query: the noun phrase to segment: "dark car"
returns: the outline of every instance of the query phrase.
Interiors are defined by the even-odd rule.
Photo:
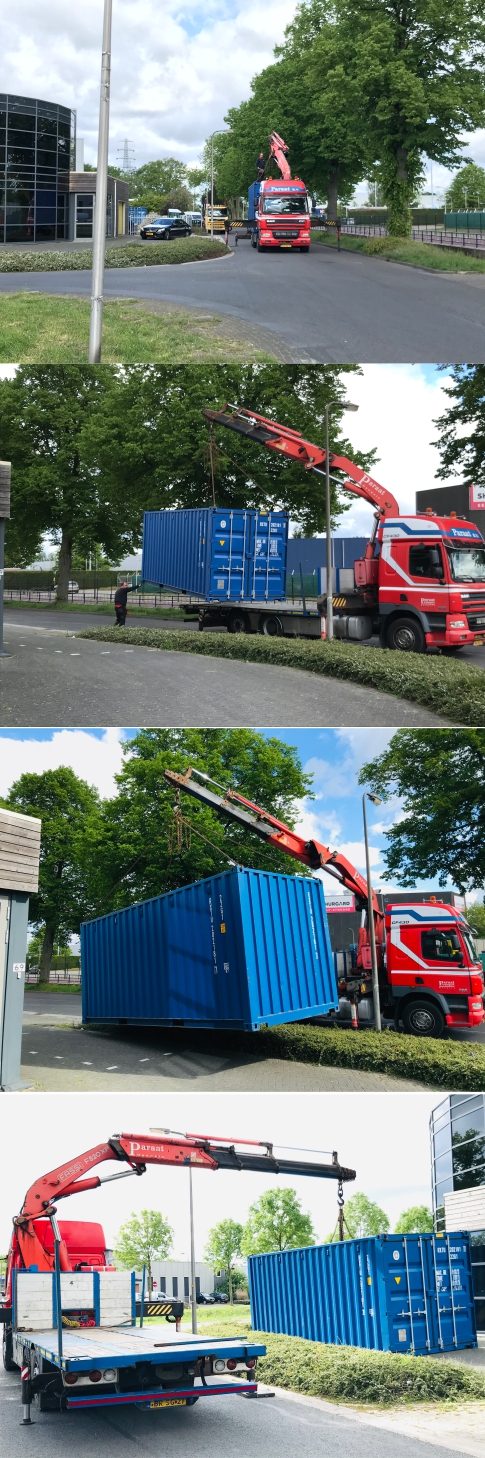
[[[144,225],[140,230],[140,236],[143,240],[148,239],[154,239],[159,240],[190,236],[192,230],[190,225],[183,216],[168,216],[155,219],[154,221]]]
[[[196,1297],[197,1304],[214,1304],[214,1297],[213,1293],[199,1292]]]
[[[213,1302],[221,1304],[227,1304],[229,1301],[229,1296],[225,1292],[218,1290],[214,1290],[213,1294]]]

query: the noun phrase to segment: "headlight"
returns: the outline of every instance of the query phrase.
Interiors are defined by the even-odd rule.
[[[454,620],[449,623],[449,628],[464,628],[467,626],[464,620],[462,619],[460,620]]]

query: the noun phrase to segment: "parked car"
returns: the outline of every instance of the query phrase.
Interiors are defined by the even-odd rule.
[[[214,1303],[223,1304],[227,1304],[229,1301],[229,1296],[224,1292],[220,1290],[214,1290],[213,1295],[213,1299]]]
[[[197,1304],[214,1304],[214,1294],[212,1293],[199,1292],[196,1297]]]
[[[140,229],[140,236],[143,240],[148,239],[155,239],[160,240],[183,236],[190,236],[191,232],[191,226],[185,219],[182,214],[178,216],[169,216],[156,218],[154,221],[143,225]]]
[[[79,592],[79,584],[74,580],[70,580],[68,585],[68,589],[69,593],[75,593]],[[57,591],[58,587],[58,583],[54,583],[52,591]]]

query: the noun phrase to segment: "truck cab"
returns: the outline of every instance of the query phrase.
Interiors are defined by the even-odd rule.
[[[431,646],[454,650],[485,642],[485,543],[478,529],[472,524],[456,517],[436,517],[426,514],[412,517],[387,518],[378,529],[374,556],[361,559],[354,564],[355,584],[370,608],[376,606],[382,646],[419,651]]]
[[[298,179],[279,181],[271,179],[254,183],[249,190],[248,201],[249,205],[248,224],[251,231],[252,246],[260,252],[270,248],[287,249],[293,248],[307,253],[310,246],[310,209],[307,191],[304,183]]]
[[[483,970],[476,951],[471,930],[460,910],[437,901],[415,903],[387,905],[385,916],[385,953],[380,975],[383,985],[383,1006],[392,1009],[396,1023],[402,1022],[406,1031],[415,1035],[438,1036],[447,1028],[461,1028],[479,1025],[485,1020]]]

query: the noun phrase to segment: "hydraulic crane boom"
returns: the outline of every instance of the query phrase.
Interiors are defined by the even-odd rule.
[[[43,1217],[49,1219],[59,1242],[60,1265],[62,1270],[70,1270],[71,1266],[66,1245],[59,1237],[56,1219],[57,1202],[71,1195],[93,1189],[108,1181],[131,1174],[142,1175],[149,1164],[198,1168],[216,1171],[220,1169],[279,1174],[302,1175],[335,1180],[341,1185],[354,1179],[356,1172],[341,1166],[335,1151],[330,1162],[288,1158],[285,1153],[275,1155],[272,1143],[242,1140],[229,1143],[215,1136],[165,1134],[161,1131],[155,1134],[144,1135],[125,1133],[115,1135],[36,1180],[27,1192],[20,1214],[13,1221],[19,1253],[24,1267],[35,1266],[40,1270],[53,1270],[53,1253],[45,1249],[36,1230],[36,1222]],[[96,1165],[106,1161],[128,1164],[129,1169],[103,1177],[89,1173]]]
[[[280,171],[283,179],[290,180],[292,175],[288,159],[289,148],[282,138],[274,131],[269,136],[270,147],[269,158],[275,160]]]
[[[263,840],[314,870],[323,869],[338,880],[356,896],[358,904],[373,915],[378,959],[382,959],[385,920],[374,891],[372,894],[372,905],[369,909],[367,882],[347,858],[338,851],[332,851],[315,840],[307,841],[268,812],[249,801],[232,789],[225,789],[200,771],[189,767],[184,775],[168,769],[164,771],[164,778],[177,791],[182,790],[227,816],[234,821],[251,829]],[[360,931],[357,965],[364,966],[363,948],[369,946],[369,935],[367,927]],[[207,788],[207,784],[216,784],[218,789],[224,791],[222,796]],[[207,783],[201,785],[193,778],[195,774]],[[367,958],[364,965],[367,971]]]
[[[203,414],[210,421],[221,425],[238,433],[249,440],[283,455],[299,463],[307,470],[321,475],[325,474],[326,450],[303,439],[302,433],[280,425],[245,408],[227,404],[219,411],[204,409]],[[347,479],[337,482],[354,494],[363,498],[377,509],[380,521],[387,517],[400,515],[399,507],[395,498],[366,472],[348,458],[329,453],[330,468],[344,472]],[[373,544],[369,543],[365,553],[373,556]]]

